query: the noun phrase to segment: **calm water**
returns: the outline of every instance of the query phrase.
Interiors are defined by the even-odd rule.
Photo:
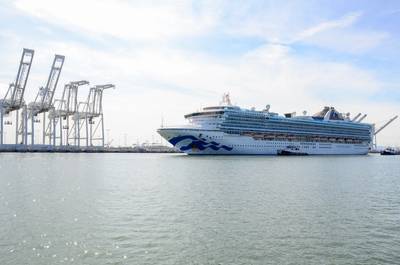
[[[181,155],[161,154],[0,154],[0,264],[151,264],[400,264],[400,157],[363,156],[291,157],[238,156],[232,157],[192,157]]]

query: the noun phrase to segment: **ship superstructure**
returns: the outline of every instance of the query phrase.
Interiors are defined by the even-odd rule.
[[[246,109],[232,105],[227,93],[220,105],[207,107],[199,111],[184,115],[189,124],[185,126],[165,127],[158,130],[159,134],[172,144],[176,148],[188,154],[263,154],[267,155],[288,154],[367,154],[372,146],[374,133],[374,125],[361,122],[367,115],[350,119],[350,114],[342,114],[333,107],[324,107],[323,110],[313,115],[305,115],[298,116],[293,113],[286,114],[282,116],[270,111],[268,104],[264,110]]]

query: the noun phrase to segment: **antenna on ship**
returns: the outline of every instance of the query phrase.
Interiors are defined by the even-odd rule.
[[[226,105],[231,106],[232,104],[231,102],[229,93],[224,93],[222,98],[222,102],[221,100],[220,105]]]

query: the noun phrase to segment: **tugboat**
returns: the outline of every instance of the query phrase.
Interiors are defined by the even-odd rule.
[[[400,149],[397,149],[389,147],[385,149],[386,150],[381,151],[381,155],[400,155]]]

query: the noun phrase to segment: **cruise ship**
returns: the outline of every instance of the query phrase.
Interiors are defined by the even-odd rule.
[[[271,111],[268,104],[264,110],[246,109],[231,104],[229,94],[225,94],[221,103],[217,106],[204,107],[201,111],[190,113],[184,116],[189,124],[183,126],[163,127],[158,129],[158,133],[176,148],[181,151],[191,155],[318,155],[363,155],[368,153],[373,144],[374,125],[361,122],[366,115],[359,118],[360,114],[350,120],[350,113],[344,114],[339,112],[333,107],[324,107],[323,110],[313,115],[308,115],[304,111],[302,116],[291,113],[280,115]]]

